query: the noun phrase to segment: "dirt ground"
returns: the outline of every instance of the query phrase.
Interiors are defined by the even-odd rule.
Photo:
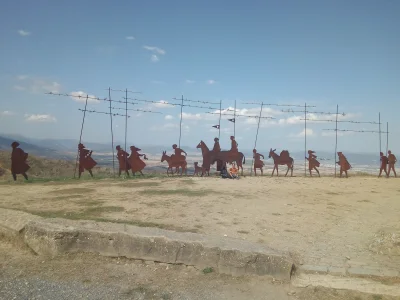
[[[169,300],[180,299],[195,300],[218,299],[245,300],[249,299],[272,300],[287,300],[291,299],[310,300],[395,300],[391,297],[340,290],[332,290],[318,287],[306,288],[295,288],[288,283],[279,282],[269,277],[252,276],[238,277],[231,277],[180,265],[172,265],[119,258],[107,258],[89,254],[74,254],[59,256],[51,259],[35,255],[27,249],[12,243],[0,235],[0,299],[37,299],[48,300],[71,299],[108,300],[117,299],[121,300],[126,299],[146,300],[155,299]]]
[[[74,219],[91,219],[102,221],[124,222],[141,226],[155,226],[168,229],[232,237],[266,244],[274,249],[290,251],[299,263],[335,266],[364,266],[396,269],[400,269],[400,180],[371,177],[354,177],[343,179],[326,177],[318,178],[309,178],[297,177],[291,178],[249,177],[233,180],[214,178],[164,178],[136,180],[97,180],[20,184],[0,184],[0,207],[26,211],[46,217],[58,217]]]

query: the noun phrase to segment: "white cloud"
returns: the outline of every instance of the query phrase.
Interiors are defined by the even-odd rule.
[[[160,48],[153,46],[143,46],[143,48],[153,53],[150,58],[153,63],[158,62],[160,60],[159,55],[165,55],[166,53],[166,51]]]
[[[187,79],[185,82],[185,83],[190,84],[196,83],[194,82],[196,81],[192,80]]]
[[[18,30],[18,34],[21,36],[29,36],[31,33],[27,31],[20,29],[22,30]]]
[[[15,113],[11,111],[2,111],[1,113],[0,111],[0,115],[3,116],[11,116],[15,115]]]
[[[153,107],[162,108],[172,108],[173,106],[168,104],[168,102],[164,100],[160,100],[159,102],[152,104]]]
[[[307,137],[314,136],[315,136],[315,134],[313,130],[309,128],[308,127],[305,131],[304,128],[300,133],[296,134],[291,134],[290,137],[300,138],[304,138],[306,132],[307,136]]]
[[[202,119],[202,115],[200,113],[196,114],[194,114],[182,112],[182,119],[191,120],[200,120]],[[179,117],[181,116],[179,115],[178,115]]]
[[[25,114],[25,121],[30,122],[55,122],[57,121],[55,117],[47,114],[39,115],[41,114],[36,114],[28,115],[30,114]]]
[[[211,79],[209,80],[207,80],[207,84],[212,85],[216,83],[216,81]]]
[[[171,115],[166,115],[165,118],[167,120],[171,120],[175,118]]]
[[[19,75],[18,77],[17,75],[18,84],[14,85],[13,88],[17,90],[23,91],[24,90],[28,91],[32,93],[41,94],[50,92],[55,93],[59,93],[61,90],[61,86],[62,85],[57,82],[38,77],[30,77],[26,75]]]
[[[88,97],[88,103],[99,103],[100,101],[96,99],[91,99],[93,98],[97,98],[96,96],[88,94],[82,91],[77,91],[75,92],[71,92],[70,94],[72,99],[77,102],[81,102],[85,103],[86,101],[86,97]]]
[[[150,127],[150,130],[155,131],[174,131],[179,130],[179,124],[171,123],[166,123],[160,126],[156,126]],[[190,131],[190,127],[187,125],[183,123],[182,124],[182,131],[187,133],[188,132]]]
[[[151,61],[154,62],[158,62],[159,60],[158,56],[154,54],[152,55],[151,56]]]
[[[155,53],[162,55],[165,55],[166,53],[166,51],[160,48],[153,46],[143,46],[143,48],[152,52]]]
[[[135,40],[135,37],[133,36],[126,36],[126,40]]]

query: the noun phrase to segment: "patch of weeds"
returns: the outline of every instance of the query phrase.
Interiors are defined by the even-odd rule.
[[[141,202],[139,203],[147,206],[150,207],[157,207],[158,205],[158,203],[156,202]]]
[[[196,228],[201,229],[204,227],[202,226],[204,225],[198,224],[194,226]]]
[[[116,206],[99,206],[101,207],[96,207],[88,208],[84,211],[86,214],[93,215],[98,215],[102,213],[121,212],[126,210],[122,207]]]
[[[362,202],[369,203],[372,201],[366,200],[359,200],[356,202]]]
[[[272,213],[272,215],[276,216],[280,216],[282,214],[278,213]]]
[[[99,206],[103,204],[104,202],[105,201],[97,200],[77,200],[79,201],[74,201],[75,204],[82,206]]]
[[[331,195],[340,195],[340,193],[335,192],[331,192],[330,191],[326,192],[326,194]]]
[[[152,222],[147,222],[139,220],[117,220],[105,218],[99,216],[100,212],[111,212],[120,211],[124,208],[110,206],[112,207],[105,207],[96,209],[92,208],[87,209],[82,212],[74,212],[62,210],[56,211],[40,211],[21,209],[15,209],[21,211],[35,215],[45,218],[60,218],[72,220],[92,220],[98,222],[105,222],[130,225],[141,227],[151,227],[174,231],[179,232],[184,232],[199,233],[198,229],[192,228],[188,228],[178,227],[173,225],[156,223]],[[1,209],[6,207],[0,207]]]
[[[250,232],[242,230],[238,230],[240,231],[237,231],[237,233],[244,234],[249,234]]]
[[[167,293],[163,293],[161,296],[161,299],[166,300],[168,300],[172,299],[171,295]]]
[[[212,267],[208,267],[204,269],[201,271],[205,274],[208,274],[214,272],[214,269]]]
[[[120,183],[116,185],[120,187],[130,188],[134,188],[151,187],[155,187],[160,185],[160,183],[158,182],[122,182],[124,183]]]
[[[58,196],[54,198],[49,199],[52,201],[55,200],[63,201],[61,200],[66,200],[79,199],[84,198],[84,195],[60,195],[62,196]]]
[[[382,300],[382,296],[380,295],[374,295],[372,296],[374,300]]]
[[[48,192],[48,194],[64,195],[67,194],[82,194],[91,193],[95,191],[95,189],[91,188],[66,188],[68,189],[64,189],[56,190]]]
[[[181,189],[176,189],[160,190],[156,189],[158,190],[147,190],[139,191],[139,194],[146,196],[164,196],[177,195],[191,197],[201,197],[206,196],[214,192],[215,191],[209,190],[201,190]]]
[[[191,185],[195,185],[196,183],[194,180],[190,179],[187,179],[179,181],[179,184]]]

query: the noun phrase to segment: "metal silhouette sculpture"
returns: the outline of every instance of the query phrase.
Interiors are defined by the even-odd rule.
[[[14,181],[16,181],[16,175],[19,174],[23,175],[26,181],[27,179],[28,181],[28,177],[26,173],[30,168],[30,167],[27,163],[28,153],[26,153],[18,146],[21,145],[17,142],[13,142],[11,145],[12,149],[11,160],[11,171]]]
[[[340,167],[340,176],[341,178],[344,171],[347,179],[348,178],[348,174],[347,171],[352,167],[345,156],[342,152],[337,152],[339,160],[337,163]]]
[[[313,154],[315,153],[315,151],[309,150],[308,151],[309,157],[306,157],[309,163],[309,171],[311,178],[312,176],[312,170],[315,170],[320,178],[320,174],[318,169],[317,169],[320,165],[320,163],[317,159],[316,161],[317,156]]]
[[[397,177],[397,175],[395,169],[395,165],[397,161],[397,159],[395,155],[389,150],[388,153],[388,166],[389,164],[388,176],[389,178],[391,170],[393,170],[394,176]]]
[[[198,162],[194,162],[194,172],[193,176],[203,176],[203,167],[200,167],[198,164]]]
[[[144,175],[142,172],[146,165],[146,163],[139,158],[142,157],[146,160],[147,160],[147,158],[145,154],[141,154],[138,152],[142,150],[141,149],[134,146],[132,146],[130,147],[131,153],[129,160],[128,158],[131,168],[132,173],[134,176],[136,172],[139,172],[143,177]]]
[[[92,178],[93,176],[92,169],[98,164],[93,159],[91,156],[93,152],[94,151],[90,151],[87,149],[85,147],[81,142],[79,145],[78,143],[79,157],[79,178],[80,178],[82,173],[86,170],[88,171]]]
[[[129,171],[131,168],[131,166],[128,160],[128,158],[129,154],[120,147],[120,145],[117,145],[116,147],[117,153],[117,157],[119,164],[119,171],[118,175],[121,176],[122,171],[126,171],[125,172],[128,177],[130,176]]]
[[[221,151],[219,147],[219,139],[214,139],[215,143],[218,143],[216,148],[214,144],[214,148],[220,151],[214,152],[214,150],[210,151],[208,147],[204,141],[200,141],[200,143],[195,147],[202,150],[203,162],[203,167],[204,171],[209,171],[212,164],[217,163],[217,171],[221,171],[222,166],[227,163],[235,162],[239,170],[240,167],[243,176],[243,164],[245,164],[245,157],[242,152],[238,152],[233,155],[231,151]]]
[[[263,171],[264,163],[261,159],[261,156],[263,160],[264,158],[265,160],[264,155],[263,155],[259,153],[258,154],[256,149],[253,149],[254,167],[254,172],[256,177],[257,175],[256,170],[257,168],[260,169],[261,173],[261,175],[263,175]]]
[[[272,150],[272,148],[271,147],[269,154],[269,158],[273,157],[274,164],[274,168],[271,176],[273,176],[276,169],[277,173],[277,177],[278,175],[278,166],[281,165],[286,165],[287,167],[287,171],[285,175],[285,177],[286,177],[290,169],[291,171],[291,176],[293,176],[294,159],[290,156],[290,154],[288,150],[282,150],[280,154],[275,153],[276,149]]]
[[[388,178],[387,166],[388,164],[388,158],[382,153],[384,152],[380,152],[380,163],[381,161],[380,171],[378,177],[382,177],[381,176],[383,170]]]
[[[183,150],[179,148],[178,148],[176,144],[175,143],[172,147],[174,150],[174,154],[170,156],[166,155],[166,151],[163,151],[161,162],[167,161],[167,162],[169,166],[167,169],[167,174],[169,177],[169,170],[171,170],[171,174],[173,174],[172,168],[176,168],[175,174],[176,173],[178,172],[178,168],[181,168],[181,175],[183,175],[183,172],[187,173],[187,167],[186,156],[185,156],[181,154],[183,153],[186,155],[188,154]]]

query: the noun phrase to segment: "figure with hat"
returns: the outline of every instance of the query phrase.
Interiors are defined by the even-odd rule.
[[[237,159],[235,158],[237,158],[239,154],[238,149],[238,143],[236,141],[234,136],[232,136],[230,137],[231,141],[231,147],[230,151],[229,156],[232,161]]]
[[[174,164],[176,164],[180,162],[185,162],[186,160],[187,153],[183,150],[179,148],[178,147],[175,143],[172,147],[174,150],[174,154],[170,156]],[[184,153],[185,155],[185,156],[181,154]]]
[[[380,163],[381,161],[380,171],[378,177],[382,177],[381,176],[383,170],[388,178],[387,166],[388,164],[388,160],[387,156],[385,156],[383,152],[380,152]]]
[[[341,152],[337,152],[339,160],[337,163],[340,167],[340,177],[342,177],[342,173],[345,172],[346,178],[348,178],[348,174],[347,172],[351,167],[351,166],[344,154]]]
[[[397,161],[397,159],[395,155],[389,150],[388,153],[388,165],[389,163],[388,178],[390,175],[391,170],[393,170],[393,172],[396,178],[397,176],[395,169],[395,165]]]
[[[119,176],[121,176],[122,171],[126,171],[125,172],[128,177],[130,176],[129,171],[131,168],[128,159],[129,154],[120,147],[120,145],[117,145],[116,147],[117,153],[117,157],[119,164]]]
[[[219,142],[219,138],[214,138],[214,146],[212,150],[214,155],[216,156],[221,150],[220,144]]]
[[[261,172],[261,175],[263,175],[263,169],[264,163],[261,159],[261,156],[263,160],[264,158],[265,157],[261,154],[259,152],[258,154],[256,149],[253,149],[254,167],[254,172],[256,177],[256,169],[259,168]]]
[[[129,158],[129,163],[130,161],[131,169],[134,176],[136,172],[139,172],[143,177],[144,175],[142,172],[146,165],[146,164],[139,158],[143,156],[144,159],[147,160],[147,158],[145,154],[141,154],[138,152],[142,150],[141,149],[134,146],[132,146],[130,147],[131,151],[131,154]]]
[[[80,178],[85,169],[90,173],[91,177],[93,177],[92,169],[98,164],[93,160],[91,156],[93,151],[90,151],[87,149],[85,147],[81,142],[79,145],[78,143],[79,157],[79,178]]]
[[[18,142],[14,141],[11,145],[12,149],[11,160],[11,171],[14,181],[16,181],[16,175],[19,174],[23,175],[26,181],[27,179],[28,181],[28,177],[26,173],[30,168],[30,167],[27,163],[28,153],[26,153],[20,148],[19,147],[20,144]]]
[[[320,174],[318,169],[316,168],[320,166],[320,164],[318,160],[316,160],[317,156],[313,154],[315,153],[315,151],[309,150],[308,151],[309,157],[306,157],[306,158],[309,162],[309,172],[311,177],[312,175],[312,170],[315,170],[318,174],[319,178],[320,176]]]

